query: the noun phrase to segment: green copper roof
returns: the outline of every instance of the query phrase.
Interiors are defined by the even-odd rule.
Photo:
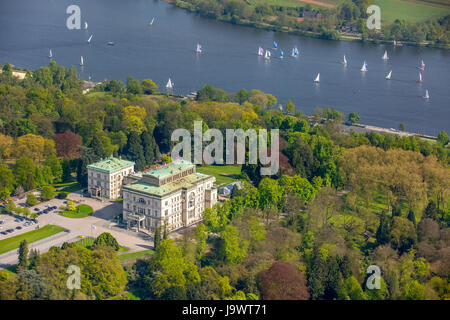
[[[200,173],[194,173],[182,178],[172,182],[166,184],[159,187],[145,183],[141,181],[127,185],[123,186],[123,190],[133,191],[161,197],[168,194],[172,193],[172,192],[193,186],[193,184],[202,180],[212,177],[212,176]]]
[[[159,179],[164,178],[182,171],[186,170],[190,168],[195,167],[191,162],[184,160],[178,160],[180,161],[173,162],[161,168],[155,169],[144,173],[143,175],[152,176]]]
[[[129,166],[134,166],[134,162],[116,158],[112,157],[91,164],[86,167],[92,169],[93,169],[105,172],[113,172]]]

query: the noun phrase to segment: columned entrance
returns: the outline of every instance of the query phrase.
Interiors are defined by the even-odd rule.
[[[132,214],[128,214],[127,225],[128,225],[128,229],[135,228],[136,228],[136,232],[139,232],[141,228],[142,229],[146,229],[144,224],[145,216],[143,215]]]

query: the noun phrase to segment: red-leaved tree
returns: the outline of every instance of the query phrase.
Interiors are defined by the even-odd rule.
[[[292,263],[276,261],[272,265],[268,270],[262,270],[258,275],[258,281],[262,299],[267,300],[308,300],[310,297],[304,276]]]
[[[79,151],[79,147],[81,146],[82,141],[81,137],[77,134],[69,130],[68,130],[63,133],[55,135],[54,139],[58,157],[73,159],[80,157]]]

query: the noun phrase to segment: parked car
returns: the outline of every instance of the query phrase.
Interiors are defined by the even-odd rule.
[[[18,226],[14,229],[21,230],[23,228],[20,226]]]
[[[37,211],[41,210],[37,207],[33,209],[35,210],[33,211]]]
[[[10,229],[6,230],[6,232],[10,233],[14,231],[14,229]]]
[[[0,224],[3,224],[5,221],[6,220],[0,220]]]
[[[9,233],[5,231],[1,232],[0,233],[0,234],[5,235],[6,235]]]

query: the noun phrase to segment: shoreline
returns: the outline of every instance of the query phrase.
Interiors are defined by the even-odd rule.
[[[190,9],[189,7],[177,5],[175,1],[171,0],[161,0],[176,7],[198,15],[203,18],[226,23],[270,31],[287,33],[293,35],[309,37],[318,39],[336,41],[345,41],[367,43],[378,45],[379,44],[389,44],[395,46],[406,46],[426,48],[433,48],[437,49],[450,50],[450,44],[431,44],[428,42],[416,43],[418,42],[397,41],[397,45],[393,45],[393,41],[389,40],[367,39],[363,40],[361,33],[353,34],[343,33],[337,30],[339,35],[339,39],[324,38],[322,34],[309,31],[289,29],[289,27],[279,27],[265,23],[261,23],[257,22],[240,20],[233,21],[230,19],[213,18],[202,15]]]

